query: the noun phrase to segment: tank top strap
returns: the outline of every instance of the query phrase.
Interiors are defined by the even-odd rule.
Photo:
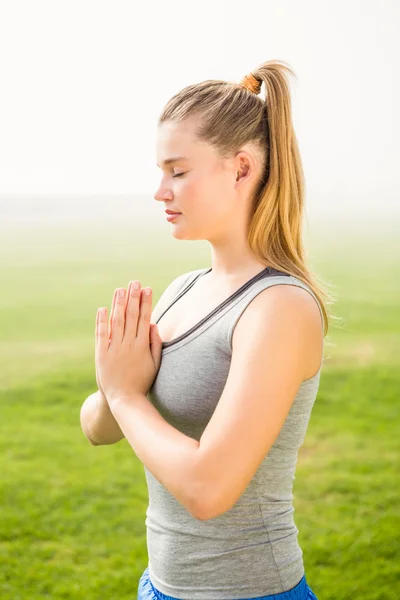
[[[154,320],[153,322],[157,323],[161,318],[178,299],[182,295],[183,295],[200,276],[208,270],[206,269],[198,269],[181,275],[176,278],[167,287],[162,296],[165,296],[165,302],[161,302],[153,312],[152,316]]]
[[[183,274],[179,285],[176,289],[171,299],[171,304],[173,303],[191,287],[199,277],[206,273],[209,269],[200,269],[196,270]]]
[[[316,302],[320,312],[322,329],[324,326],[324,316],[319,302],[315,294],[308,285],[301,280],[293,276],[279,271],[271,270],[268,276],[258,280],[253,283],[246,293],[237,298],[230,308],[230,320],[227,333],[227,341],[229,350],[232,350],[232,338],[234,329],[240,317],[251,302],[260,292],[274,285],[290,285],[300,287],[304,289],[311,294]]]

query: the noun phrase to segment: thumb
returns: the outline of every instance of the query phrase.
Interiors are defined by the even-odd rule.
[[[150,350],[155,364],[158,370],[161,363],[162,349],[162,340],[158,332],[158,328],[156,324],[150,324],[151,329],[150,330]]]

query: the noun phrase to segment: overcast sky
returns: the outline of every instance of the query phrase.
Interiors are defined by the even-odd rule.
[[[155,142],[157,117],[170,97],[184,86],[210,78],[237,81],[265,60],[286,60],[296,73],[297,80],[292,80],[293,118],[303,160],[310,211],[349,213],[399,210],[399,108],[400,104],[399,83],[399,2],[387,0],[291,0],[201,1],[196,3],[180,0],[143,2],[120,0],[0,0],[0,198],[12,195],[52,196],[60,194],[154,194],[162,172],[156,167]]]

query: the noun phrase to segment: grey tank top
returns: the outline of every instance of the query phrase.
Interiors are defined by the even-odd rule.
[[[150,579],[157,590],[173,598],[189,600],[233,600],[281,593],[294,587],[304,575],[303,553],[298,543],[298,531],[293,518],[292,490],[299,448],[303,443],[319,385],[322,362],[318,371],[312,378],[303,381],[279,434],[245,491],[233,507],[220,516],[203,521],[197,519],[144,467],[149,497],[145,520]],[[186,435],[199,440],[213,413],[226,383],[232,352],[232,334],[240,316],[252,300],[263,290],[273,285],[282,284],[304,287],[315,299],[323,316],[317,298],[308,286],[295,277],[268,267],[251,279],[187,332],[163,344],[161,365],[148,397],[166,421]],[[165,313],[197,280],[212,269],[200,269],[179,276],[166,288],[170,301],[166,308],[153,311],[152,322],[157,323]]]

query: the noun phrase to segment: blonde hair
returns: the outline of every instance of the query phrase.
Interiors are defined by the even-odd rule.
[[[250,142],[262,151],[261,177],[253,191],[248,237],[249,246],[257,257],[268,266],[285,272],[303,281],[314,293],[320,304],[324,319],[324,337],[328,332],[330,318],[337,318],[328,313],[328,305],[333,304],[333,297],[324,290],[319,279],[308,267],[302,240],[302,226],[305,192],[303,169],[291,116],[291,102],[287,74],[296,75],[284,62],[266,61],[237,83],[220,80],[208,80],[185,87],[168,101],[159,118],[158,124],[168,121],[181,122],[188,118],[199,117],[199,125],[196,131],[197,139],[212,144],[222,159],[232,157],[244,145]],[[263,82],[266,90],[265,101],[258,96]]]

